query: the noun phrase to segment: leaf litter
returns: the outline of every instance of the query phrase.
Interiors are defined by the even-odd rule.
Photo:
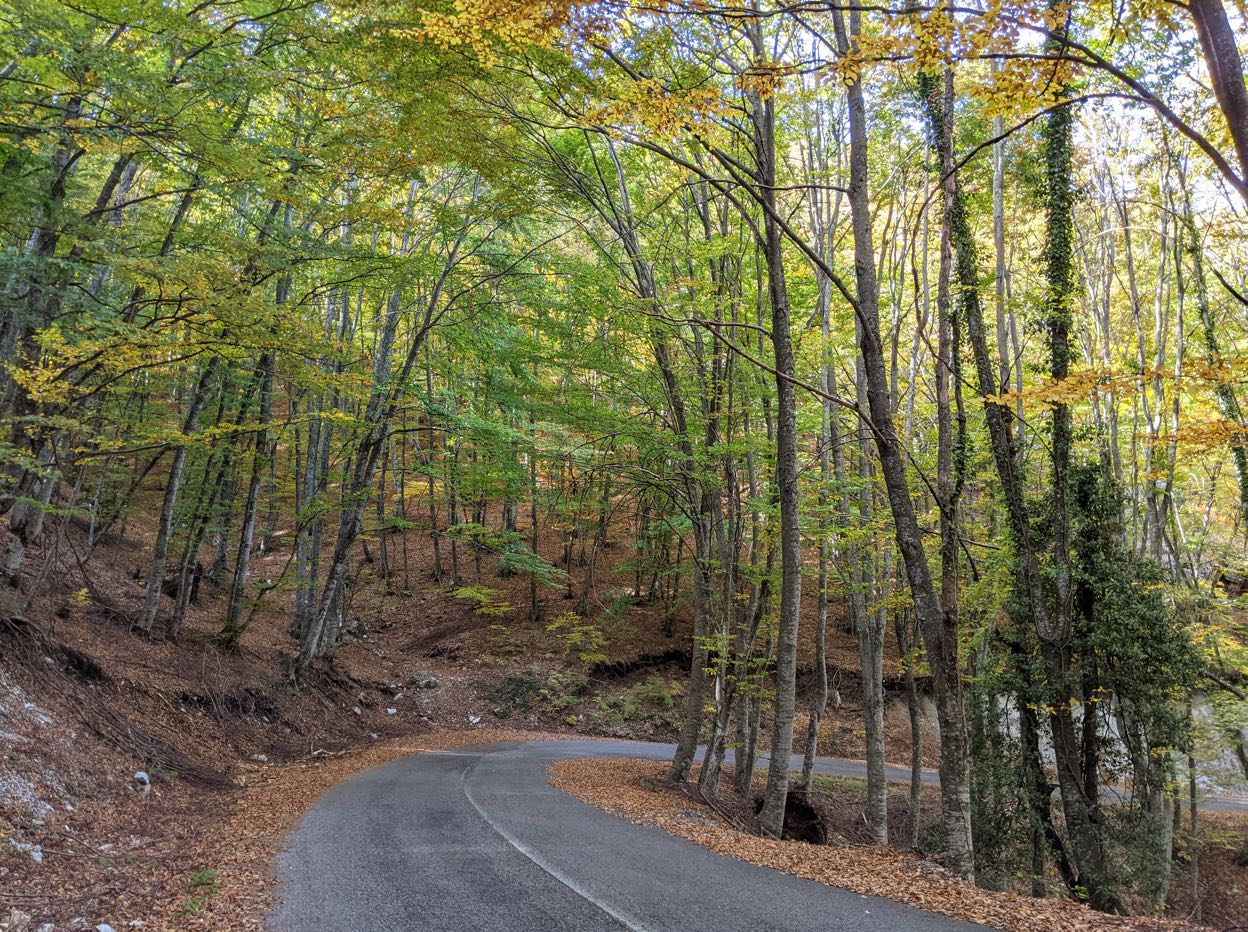
[[[1200,929],[1204,926],[1147,917],[1119,917],[1102,914],[1068,900],[1036,899],[1009,892],[987,891],[961,879],[920,856],[885,847],[861,845],[820,845],[758,837],[731,824],[715,809],[668,784],[666,763],[624,758],[591,758],[555,762],[548,769],[552,785],[580,800],[636,824],[653,826],[727,856],[868,896],[876,896],[1010,932],[1098,932],[1102,930],[1136,930],[1158,932]]]

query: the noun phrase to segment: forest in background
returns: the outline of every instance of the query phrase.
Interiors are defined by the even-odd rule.
[[[824,652],[829,617],[845,615],[860,653],[870,834],[885,843],[884,639],[898,643],[908,691],[930,691],[940,732],[940,855],[950,870],[989,886],[1044,890],[1050,873],[1076,898],[1106,912],[1151,912],[1164,903],[1198,760],[1230,759],[1248,780],[1248,633],[1237,601],[1248,587],[1248,421],[1241,403],[1248,364],[1248,112],[1242,3],[995,3],[981,6],[556,2],[63,3],[13,0],[0,15],[0,497],[6,582],[21,603],[52,583],[54,549],[69,546],[89,588],[93,547],[141,515],[151,521],[138,598],[106,636],[176,639],[201,588],[219,593],[218,647],[235,651],[259,610],[288,610],[286,678],[298,689],[331,672],[366,571],[397,597],[414,590],[408,536],[430,534],[432,578],[500,624],[542,623],[583,663],[602,660],[603,625],[634,603],[691,619],[689,679],[672,777],[714,795],[728,747],[745,759],[732,782],[748,794],[757,755],[783,762],[796,741],[812,759],[829,694]],[[779,836],[789,793],[811,777],[769,765],[759,830]],[[480,569],[486,554],[498,574],[526,579],[529,604],[510,606]],[[600,551],[625,527],[630,556],[605,582]],[[798,653],[816,657],[807,708],[798,711]],[[279,572],[255,572],[257,556],[285,548]],[[813,631],[801,627],[803,590],[816,601]],[[1124,805],[1105,805],[1104,789],[1127,786]]]

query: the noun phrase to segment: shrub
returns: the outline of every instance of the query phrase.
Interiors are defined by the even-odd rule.
[[[530,670],[506,677],[486,696],[496,705],[495,712],[502,718],[514,711],[538,711],[561,713],[582,699],[589,689],[589,680],[579,673],[567,672],[555,672],[544,678],[536,671]]]
[[[599,725],[610,728],[618,728],[628,725],[649,725],[656,728],[671,728],[677,725],[677,704],[678,686],[658,676],[651,676],[647,680],[637,683],[621,692],[598,697],[595,719]]]
[[[605,645],[605,636],[600,626],[595,622],[583,618],[572,611],[563,613],[547,626],[547,631],[561,636],[564,642],[565,653],[570,656],[574,656],[581,662],[587,665],[604,661],[608,659],[603,649]]]
[[[504,599],[501,591],[482,586],[466,586],[458,589],[454,592],[455,597],[475,603],[473,609],[475,614],[485,617],[503,617],[509,613],[512,607],[510,603]]]

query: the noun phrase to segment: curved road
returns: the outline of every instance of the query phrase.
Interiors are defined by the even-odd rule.
[[[368,771],[327,791],[304,817],[278,864],[278,907],[268,926],[281,932],[413,932],[417,930],[532,930],[538,932],[627,929],[726,932],[770,930],[951,930],[980,928],[883,899],[866,897],[725,857],[655,828],[633,825],[550,787],[545,771],[553,760],[591,756],[670,757],[671,746],[625,742],[558,741],[511,744],[420,754]],[[821,759],[819,771],[860,777],[862,765]]]
[[[619,929],[725,932],[771,930],[948,930],[981,928],[882,899],[865,897],[724,857],[655,828],[633,825],[570,797],[547,784],[546,767],[558,759],[606,756],[671,759],[673,745],[569,740],[532,742],[419,754],[366,772],[328,790],[305,815],[278,864],[278,907],[267,924],[279,932],[413,932],[417,930],[530,930],[542,932]],[[816,772],[854,778],[866,776],[862,763],[820,757]],[[1248,799],[1203,798],[1206,809],[1248,810]],[[889,780],[909,781],[908,768],[888,767]],[[924,772],[924,782],[937,783],[936,773]],[[1107,787],[1106,799],[1114,802],[1118,793]]]

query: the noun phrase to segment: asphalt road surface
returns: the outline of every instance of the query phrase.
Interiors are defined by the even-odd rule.
[[[862,896],[725,857],[654,828],[630,824],[550,787],[545,768],[557,759],[613,755],[662,759],[671,756],[671,746],[626,742],[558,741],[500,745],[415,755],[361,774],[327,791],[304,817],[278,864],[278,907],[268,923],[279,932],[413,932],[417,930],[532,930],[536,932],[627,929],[726,932],[773,930],[950,930],[981,928],[883,899]],[[819,771],[861,777],[863,766],[824,758]]]

